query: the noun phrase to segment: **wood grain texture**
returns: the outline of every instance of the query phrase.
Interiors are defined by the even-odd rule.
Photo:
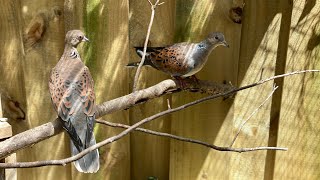
[[[6,179],[4,180],[17,180],[18,178],[17,173],[17,169],[6,169],[5,171],[5,175]],[[12,154],[5,159],[5,163],[13,163],[17,162],[16,159],[16,153],[14,153]]]
[[[7,122],[1,122],[0,120],[0,141],[1,141],[12,136],[12,129],[11,125]],[[17,178],[17,170],[15,169],[1,169],[0,172],[0,179],[7,180],[16,180]],[[0,162],[11,163],[15,163],[16,161],[16,153],[14,153],[4,159],[2,158],[0,161]],[[2,103],[2,94],[0,91],[0,118],[3,118]]]
[[[197,75],[198,79],[203,79],[220,82],[225,80],[230,81],[234,84],[236,83],[237,70],[239,54],[239,50],[241,31],[241,25],[233,23],[228,16],[228,12],[232,5],[232,1],[218,1],[206,0],[202,1],[180,0],[176,2],[176,17],[175,21],[176,29],[176,39],[179,41],[199,41],[206,36],[210,32],[218,31],[224,33],[226,41],[230,44],[230,48],[219,47],[213,50],[205,66]],[[194,138],[219,145],[225,145],[231,141],[230,130],[229,125],[233,117],[233,110],[230,104],[232,100],[223,101],[220,99],[199,105],[190,108],[172,115],[172,120],[171,129],[173,134]],[[227,179],[229,172],[227,171],[229,164],[230,154],[213,151],[199,146],[175,141],[171,141],[170,148],[170,179]],[[195,100],[203,96],[203,95],[188,93],[182,93],[173,97],[173,106],[175,106]]]
[[[3,1],[0,9],[1,17],[0,15],[1,22],[0,35],[3,42],[0,46],[0,58],[1,64],[0,69],[1,86],[6,93],[7,93],[21,104],[25,111],[27,110],[26,94],[24,78],[24,70],[23,63],[25,59],[22,34],[23,34],[23,26],[22,15],[21,11],[22,7],[19,1]],[[29,122],[25,121],[16,121],[11,119],[10,122],[13,128],[13,133],[18,133],[26,130],[30,128]],[[34,158],[34,154],[31,152],[25,152],[27,151],[19,153],[17,159],[20,160],[31,160]],[[34,171],[30,170],[25,177],[34,177]],[[19,171],[18,176],[23,176],[22,171]]]
[[[0,8],[0,21],[1,19],[0,37],[3,43],[0,44],[0,77],[1,81],[0,84],[1,90],[4,96],[8,97],[9,96],[13,99],[17,100],[25,111],[26,109],[26,103],[24,83],[23,70],[22,62],[24,61],[23,43],[21,35],[21,18],[19,10],[20,9],[20,5],[18,1],[4,1]],[[14,133],[20,132],[28,129],[28,125],[23,122],[17,122],[14,121],[10,122],[13,127]],[[5,109],[5,104],[3,104],[3,109]],[[5,100],[4,98],[1,100]],[[1,102],[4,103],[4,101]],[[6,112],[3,113],[6,114]]]
[[[320,105],[319,101],[320,95],[319,91],[320,83],[318,74],[305,74],[297,77],[289,77],[284,80],[283,92],[281,104],[281,110],[279,113],[279,130],[277,139],[277,143],[289,148],[288,153],[277,153],[275,158],[273,179],[277,179],[281,178],[286,179],[320,179],[320,174],[319,170],[320,166],[319,156],[320,158],[320,147],[319,132],[320,128],[319,121],[319,109]],[[293,71],[297,69],[319,69],[320,65],[319,61],[320,55],[320,15],[320,2],[315,0],[307,1],[292,0],[291,4],[283,5],[283,13],[292,12],[284,23],[288,26],[287,31],[288,35],[287,46],[287,52],[283,58],[286,58],[285,71]]]
[[[1,141],[12,136],[12,128],[10,124],[6,122],[0,122],[0,141]],[[0,172],[0,179],[7,180],[16,180],[17,178],[17,169],[1,169]],[[1,159],[0,162],[11,163],[17,162],[16,161],[16,153],[14,153],[4,159]],[[2,117],[1,112],[0,113],[0,117]],[[0,103],[0,109],[1,107],[1,101]]]
[[[92,1],[86,1],[78,3],[78,1],[65,1],[65,8],[70,11],[66,19],[66,28],[73,29],[83,29],[86,35],[90,39],[90,43],[85,44],[80,51],[83,60],[90,70],[95,82],[95,89],[97,104],[123,95],[128,94],[128,75],[124,67],[127,62],[128,56],[128,17],[128,1],[124,0],[119,1],[103,0],[96,0]],[[100,155],[100,170],[95,174],[79,174],[73,167],[72,176],[73,179],[130,179],[130,158],[129,135],[122,140],[105,147],[99,149]],[[95,125],[95,134],[97,142],[120,132],[120,130],[103,126]],[[118,112],[103,118],[105,118],[109,120],[127,124],[129,123],[128,116],[128,112]],[[67,23],[72,21],[72,25]]]
[[[278,13],[280,4],[276,1],[257,1],[248,3],[245,7],[245,11],[242,29],[241,53],[239,61],[239,66],[238,83],[242,86],[274,75],[276,63],[282,60],[277,58],[279,42],[279,38],[281,34],[280,30],[282,17],[280,13]],[[267,146],[270,128],[270,121],[271,101],[269,100],[250,120],[244,127],[238,138],[234,146],[237,147]],[[261,86],[238,93],[235,99],[234,104],[235,112],[232,127],[232,137],[237,132],[240,126],[248,117],[267,97],[272,90],[273,86],[273,82],[269,82]],[[257,152],[248,154],[233,154],[231,158],[231,168],[230,177],[242,179],[263,179],[267,171],[265,168],[265,160],[267,156],[267,152]],[[280,87],[275,94],[280,91]],[[254,26],[260,28],[251,28]]]
[[[131,134],[131,179],[146,179],[151,176],[160,179],[168,179],[169,169],[169,140],[159,137],[150,136],[138,133]],[[140,59],[133,47],[138,46],[143,46],[147,31],[151,13],[151,8],[148,1],[132,0],[130,2],[130,51],[129,49],[130,57],[129,62],[139,61]],[[149,42],[148,46],[161,46],[173,43],[174,33],[174,25],[175,1],[167,1],[162,5],[156,8],[155,17],[150,36]],[[167,100],[172,98],[169,96],[165,96],[151,101],[130,110],[130,123],[132,124],[146,117],[167,109]],[[138,85],[138,89],[146,88],[159,82],[160,81],[170,77],[168,75],[149,67],[144,67],[143,66]],[[170,116],[166,116],[144,126],[144,127],[158,131],[165,132],[170,132]],[[130,79],[133,81],[136,69],[130,68]],[[134,82],[130,82],[131,87]]]
[[[6,122],[0,122],[0,140],[3,140],[4,139],[12,136],[12,128],[10,124]]]
[[[51,70],[61,57],[64,46],[64,39],[65,35],[64,30],[63,7],[63,0],[57,1],[43,1],[39,2],[31,0],[29,1],[20,1],[20,9],[17,9],[21,15],[21,33],[23,34],[28,31],[30,26],[34,22],[35,18],[42,14],[44,30],[39,40],[30,48],[25,44],[25,48],[24,61],[22,61],[23,69],[23,75],[25,83],[27,114],[26,113],[27,118],[26,122],[30,128],[38,126],[47,122],[48,119],[55,119],[57,116],[52,106],[48,89],[48,83],[50,72]],[[42,159],[58,159],[69,156],[70,152],[68,135],[62,134],[41,143],[35,145],[29,148],[24,149],[17,154],[18,161],[34,161]],[[18,179],[40,179],[47,178],[70,179],[71,175],[70,170],[72,165],[68,165],[65,167],[52,167],[25,169],[18,169]],[[53,7],[58,7],[61,14],[53,18]]]

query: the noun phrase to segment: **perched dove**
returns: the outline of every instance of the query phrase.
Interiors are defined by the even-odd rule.
[[[209,55],[213,49],[220,45],[224,46],[229,47],[229,46],[225,40],[223,33],[217,32],[213,32],[208,35],[206,39],[198,43],[190,43],[184,42],[165,47],[151,47],[147,48],[146,58],[144,64],[145,65],[149,65],[174,77],[178,79],[181,77],[187,77],[192,76],[203,68],[207,60]],[[143,54],[143,47],[136,47],[136,52],[141,58]],[[128,66],[138,66],[140,62],[134,62],[127,65]]]
[[[84,65],[76,48],[78,44],[84,41],[89,41],[80,30],[73,30],[68,32],[67,32],[65,40],[65,48],[62,56],[57,64],[52,70],[49,82],[49,86],[51,97],[54,107],[63,123],[63,126],[70,136],[71,140],[71,149],[72,155],[76,155],[83,150],[91,146],[96,144],[93,132],[95,116],[95,104],[94,83],[88,68]],[[99,155],[98,150],[94,150],[73,163],[79,172],[90,173],[98,172],[99,166]]]

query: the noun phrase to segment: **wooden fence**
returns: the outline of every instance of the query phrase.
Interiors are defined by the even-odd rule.
[[[245,153],[218,152],[201,146],[144,134],[134,133],[108,146],[100,148],[101,160],[101,170],[96,174],[79,174],[73,166],[18,169],[18,179],[107,179],[116,180],[157,178],[161,180],[212,179],[320,179],[320,126],[318,122],[320,103],[320,79],[318,74],[303,74],[276,80],[272,82],[240,92],[234,99],[210,101],[164,117],[144,126],[145,128],[193,138],[223,146],[228,146],[240,125],[268,95],[271,91],[275,82],[279,87],[270,101],[248,122],[233,147],[277,146],[288,147],[289,151],[284,152],[264,151]],[[3,0],[0,9],[0,79],[0,89],[20,103],[15,105],[25,113],[25,121],[7,112],[15,134],[37,126],[54,119],[56,115],[52,107],[48,90],[48,79],[50,70],[58,61],[63,51],[65,31],[72,29],[82,29],[91,40],[90,44],[80,46],[80,53],[93,75],[98,103],[130,93],[133,82],[134,70],[125,68],[126,63],[139,60],[132,47],[143,45],[150,17],[150,7],[147,0],[92,0],[88,1],[64,0],[53,1],[49,0]],[[320,1],[314,0],[258,0],[245,2],[241,24],[235,23],[229,17],[230,9],[242,5],[242,0],[165,0],[164,4],[158,7],[150,38],[149,46],[160,46],[183,41],[199,41],[212,31],[220,31],[224,33],[231,48],[217,48],[211,55],[206,67],[198,74],[198,78],[220,82],[227,80],[238,86],[245,85],[278,74],[304,69],[320,69]],[[103,118],[110,121],[128,124],[132,124],[150,115],[167,109],[167,99],[171,100],[174,107],[197,99],[206,95],[186,92],[162,97],[126,111],[118,112]],[[17,152],[17,161],[32,161],[64,158],[70,156],[69,139],[64,133]],[[144,68],[140,80],[139,88],[147,87],[169,77],[151,68]],[[97,125],[95,131],[98,142],[123,130]],[[28,33],[41,34],[33,39],[38,40],[35,44],[24,41]]]

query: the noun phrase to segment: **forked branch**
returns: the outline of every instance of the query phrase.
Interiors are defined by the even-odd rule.
[[[107,144],[109,144],[120,139],[125,136],[129,133],[137,128],[142,125],[153,120],[171,113],[176,112],[203,102],[220,97],[224,97],[232,94],[236,92],[256,86],[257,86],[272,80],[288,76],[310,72],[320,72],[320,70],[303,70],[301,71],[297,71],[285,74],[274,76],[257,82],[252,84],[235,89],[230,90],[226,92],[209,96],[183,105],[176,108],[169,109],[144,119],[131,126],[117,135],[116,135],[96,144],[96,145],[90,147],[78,154],[69,158],[58,160],[39,161],[35,162],[15,163],[0,163],[0,168],[23,168],[36,167],[50,165],[64,165],[71,162],[75,161],[79,159],[89,152],[94,150]],[[244,152],[260,150],[288,150],[285,148],[279,148],[275,149],[274,147],[269,147],[247,148],[237,148],[225,147],[224,151],[225,150],[229,150],[231,149],[236,152]],[[16,140],[16,136],[21,136],[22,133],[7,139],[12,142],[12,146],[17,145],[12,140],[14,137]],[[1,151],[3,141],[0,144],[0,153]]]

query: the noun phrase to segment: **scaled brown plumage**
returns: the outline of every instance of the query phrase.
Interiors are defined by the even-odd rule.
[[[95,114],[95,103],[94,84],[93,79],[88,69],[81,60],[80,56],[76,48],[79,43],[83,41],[89,41],[80,30],[72,30],[67,33],[65,43],[65,49],[63,54],[56,66],[52,69],[49,84],[49,89],[54,107],[63,123],[63,126],[70,136],[71,140],[71,150],[73,156],[96,143],[93,133]],[[89,153],[80,159],[74,162],[75,165],[78,171],[88,173],[96,172],[99,168],[99,158],[98,149]]]
[[[190,43],[184,42],[165,47],[148,47],[145,60],[144,65],[149,65],[176,78],[193,76],[193,75],[201,70],[205,64],[211,51],[218,46],[221,45],[229,47],[225,39],[223,34],[219,32],[215,32],[209,34],[206,39],[198,43]],[[143,47],[136,47],[137,54],[141,57],[143,53]],[[128,63],[127,67],[139,65],[139,62]]]

